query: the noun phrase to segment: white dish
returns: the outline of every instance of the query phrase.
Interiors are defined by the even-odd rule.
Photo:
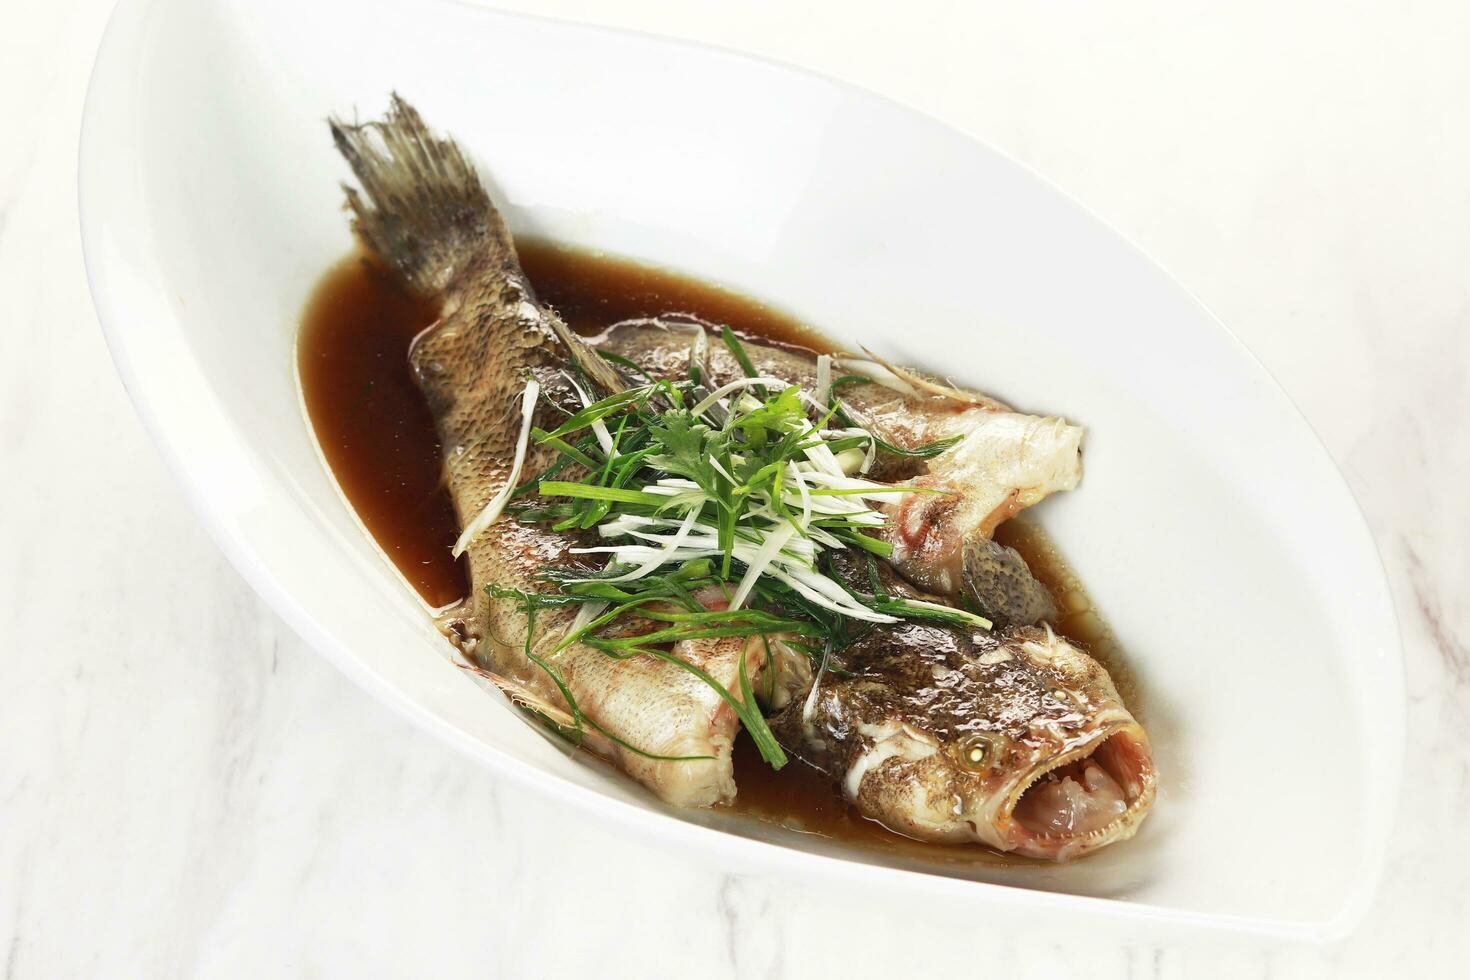
[[[869,890],[904,888],[985,908],[988,923],[1048,910],[1081,922],[1164,922],[1317,938],[1340,934],[1360,915],[1379,875],[1399,779],[1404,707],[1398,636],[1381,567],[1355,504],[1324,450],[1278,387],[1224,328],[1146,258],[1038,177],[963,135],[883,99],[789,68],[657,39],[496,14],[457,3],[386,0],[123,0],[108,30],[89,91],[79,170],[83,237],[94,299],[121,374],[147,424],[221,546],[264,597],[323,654],[389,704],[502,773],[640,835],[682,845],[730,868],[847,879]],[[299,404],[292,351],[298,317],[316,277],[351,246],[337,183],[346,176],[323,123],[328,112],[377,114],[395,87],[478,157],[516,228],[667,265],[775,302],[838,337],[860,340],[1031,408],[1063,413],[1089,427],[1083,488],[1042,505],[1040,515],[1108,614],[1147,693],[1141,713],[1153,736],[1163,783],[1159,802],[1137,839],[1067,867],[957,867],[887,859],[766,826],[668,810],[607,769],[566,756],[449,662],[422,606],[362,531],[322,465]]]

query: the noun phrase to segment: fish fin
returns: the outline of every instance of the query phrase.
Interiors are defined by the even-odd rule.
[[[452,139],[437,139],[426,127],[417,110],[393,92],[387,114],[379,121],[350,124],[334,117],[328,119],[335,144],[360,183],[362,191],[343,185],[353,217],[353,229],[365,246],[421,293],[431,294],[443,287],[455,270],[461,252],[486,236],[508,256],[514,256],[509,234],[484,189],[475,170]]]
[[[577,726],[577,719],[563,707],[550,702],[523,684],[472,663],[467,663],[459,665],[464,669],[483,677],[493,683],[516,705],[542,717],[561,728],[576,730]]]
[[[567,348],[573,361],[590,380],[603,390],[604,397],[624,391],[626,386],[612,364],[601,356],[584,341],[573,333],[559,317],[548,311],[547,319],[558,337]]]
[[[1035,577],[1018,551],[994,541],[976,531],[965,538],[962,555],[964,584],[962,591],[998,629],[1014,625],[1035,625],[1056,619],[1059,612],[1056,601],[1049,589]]]
[[[965,404],[978,406],[991,411],[1010,411],[1009,407],[996,399],[973,392],[960,389],[950,384],[942,384],[916,371],[900,367],[875,353],[866,346],[862,346],[862,350],[868,359],[886,369],[895,376],[919,390]]]
[[[440,633],[468,660],[472,660],[479,641],[473,602],[467,598],[459,601],[436,612],[433,617],[434,624]]]

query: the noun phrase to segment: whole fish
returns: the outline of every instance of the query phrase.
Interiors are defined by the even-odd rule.
[[[509,482],[522,421],[519,404],[529,376],[553,404],[577,406],[567,371],[575,361],[609,389],[621,383],[571,335],[555,313],[539,302],[518,263],[512,239],[469,162],[453,142],[430,134],[416,111],[395,95],[384,120],[359,125],[331,120],[332,134],[362,189],[345,188],[359,241],[416,292],[440,303],[440,316],[411,349],[411,364],[436,420],[451,495],[462,526],[467,526]],[[568,552],[578,538],[511,520],[497,520],[467,546],[471,594],[456,626],[465,654],[521,700],[554,717],[585,719],[585,747],[609,759],[671,804],[700,807],[729,800],[736,793],[730,756],[738,718],[713,688],[681,667],[649,657],[619,661],[579,643],[551,654],[575,614],[570,608],[540,610],[532,624],[523,605],[487,596],[486,585],[539,592],[538,574],[549,569],[574,569],[586,561]],[[740,659],[756,677],[764,665],[763,644],[687,642],[675,653],[720,681],[737,698]],[[523,467],[530,476],[549,466],[553,454],[532,444]],[[538,423],[554,429],[548,407],[536,409]],[[565,689],[538,663],[538,659],[554,666]]]
[[[1153,797],[1153,774],[1145,735],[1121,705],[1103,668],[1046,629],[1012,626],[993,635],[910,623],[876,625],[817,665],[775,637],[776,663],[766,663],[766,643],[738,638],[684,641],[672,653],[704,671],[738,701],[742,666],[761,691],[764,671],[775,670],[774,729],[802,758],[829,773],[864,812],[902,833],[931,840],[971,840],[1060,860],[1130,834]],[[490,501],[518,479],[512,468],[520,435],[531,422],[547,427],[580,404],[568,370],[574,364],[606,390],[616,390],[624,381],[538,300],[517,261],[512,240],[473,168],[452,141],[433,136],[412,108],[395,96],[384,120],[358,125],[332,120],[332,133],[362,188],[346,192],[361,243],[416,292],[440,303],[440,317],[412,348],[411,364],[436,421],[448,482],[461,525],[470,528]],[[615,659],[580,643],[555,651],[575,615],[571,605],[529,612],[523,604],[489,596],[486,585],[537,592],[545,570],[591,570],[573,549],[583,538],[504,518],[490,523],[467,544],[472,592],[458,618],[461,649],[516,699],[585,733],[584,743],[674,805],[703,806],[729,801],[736,791],[730,757],[739,719],[719,691],[681,667],[651,656]],[[987,546],[995,523],[1048,492],[1075,484],[1078,431],[1057,420],[1018,415],[991,401],[929,391],[927,380],[894,374],[915,390],[897,394],[884,384],[845,385],[842,396],[860,422],[903,448],[963,435],[956,448],[926,461],[899,457],[874,462],[883,478],[928,481],[956,501],[938,513],[928,506],[894,509],[896,565],[913,583],[940,582],[945,593],[974,592],[1019,624],[1039,621],[1046,596],[1017,557]],[[647,367],[682,354],[655,325],[638,357],[633,332],[613,332],[620,349]],[[791,356],[789,380],[812,385],[814,364],[797,353],[750,345],[751,357]],[[530,443],[522,480],[547,468],[554,454]],[[709,344],[708,368],[734,377],[739,366]],[[543,399],[522,398],[528,377],[538,384]],[[885,571],[892,592],[911,588]]]
[[[1079,483],[1081,429],[1060,419],[1016,413],[994,399],[942,386],[922,377],[868,361],[864,366],[885,382],[862,379],[843,384],[838,395],[852,420],[892,445],[909,451],[958,437],[957,445],[927,460],[879,452],[868,477],[945,492],[908,494],[888,507],[893,567],[919,588],[952,601],[967,600],[998,625],[1033,624],[1056,617],[1054,601],[1014,550],[995,543],[990,536],[1001,522],[1053,492],[1072,489]],[[686,377],[693,356],[715,384],[722,384],[745,373],[731,351],[714,338],[719,329],[688,316],[620,322],[589,341],[598,348],[627,358],[657,378]],[[810,353],[747,340],[742,346],[757,372],[814,390],[819,386],[816,357]]]

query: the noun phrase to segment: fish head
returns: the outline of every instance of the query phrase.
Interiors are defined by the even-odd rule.
[[[998,849],[1050,860],[1065,860],[1132,835],[1154,799],[1156,780],[1146,733],[1125,707],[1105,669],[1084,652],[1046,628],[1020,628],[987,635],[916,623],[875,633],[851,649],[846,675],[818,694],[808,723],[825,725],[821,736],[845,745],[836,754],[845,792],[865,814],[895,831],[924,840],[983,843]]]

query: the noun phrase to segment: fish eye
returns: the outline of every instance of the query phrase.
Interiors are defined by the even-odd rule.
[[[1001,737],[995,734],[978,732],[968,735],[958,743],[955,754],[963,767],[972,771],[984,771],[993,767],[1002,745]]]

